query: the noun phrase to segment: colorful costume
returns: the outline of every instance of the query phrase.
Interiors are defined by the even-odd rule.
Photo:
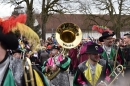
[[[33,48],[34,49],[36,44],[39,43],[40,43],[38,35],[30,28],[24,24],[26,20],[26,15],[24,14],[20,14],[20,15],[16,17],[17,16],[11,16],[9,19],[5,20],[4,20],[0,18],[0,49],[1,52],[0,53],[1,57],[0,55],[0,86],[26,86],[25,83],[26,83],[25,80],[24,73],[26,73],[23,68],[23,65],[26,66],[24,65],[26,64],[22,64],[23,60],[12,57],[9,52],[6,51],[10,50],[14,50],[18,49],[18,44],[19,46],[18,39],[14,33],[15,33],[15,31],[19,30],[21,34],[26,36],[30,41],[30,43],[34,42],[35,39],[35,42]],[[47,84],[46,79],[42,73],[35,67],[32,68],[32,69],[34,76],[34,85],[37,86],[48,86],[48,82]],[[31,86],[30,83],[29,86]],[[33,42],[32,40],[33,38]]]
[[[103,46],[104,52],[101,54],[102,58],[108,61],[108,65],[109,67],[107,71],[107,75],[108,75],[113,71],[115,56],[117,59],[118,62],[116,62],[116,65],[121,64],[123,65],[124,63],[124,61],[122,53],[119,48],[118,52],[113,48],[111,46],[109,50],[107,47],[107,50],[103,44]],[[108,51],[111,53],[109,54],[105,53]],[[118,57],[116,57],[116,53],[118,53],[117,56]]]
[[[88,45],[87,49],[85,53],[88,55],[89,59],[83,62],[78,65],[78,69],[74,77],[73,86],[96,86],[100,84],[100,82],[105,80],[106,74],[107,64],[106,60],[102,59],[101,60],[99,54],[103,52],[102,46],[101,48],[98,44],[94,43],[90,44],[92,45]]]
[[[119,52],[118,52],[119,50],[118,47],[116,51],[112,46],[112,42],[113,40],[112,37],[116,34],[113,32],[103,32],[101,37],[99,39],[100,42],[104,42],[107,43],[102,45],[104,46],[102,46],[104,50],[105,51],[101,54],[102,58],[103,58],[108,61],[108,65],[109,67],[107,71],[107,75],[109,75],[113,70],[114,66],[118,66],[116,65],[121,64],[123,65],[124,64],[124,60],[122,55],[120,51],[120,55],[118,54]],[[116,64],[115,62],[116,59]]]
[[[60,70],[58,74],[50,81],[52,86],[70,86],[69,82],[69,78],[68,74],[66,70],[68,69],[70,62],[71,61],[69,57],[62,58],[64,57],[60,54],[59,54],[54,57],[50,57],[46,62],[45,60],[44,64],[43,68],[42,66],[43,70],[42,69],[43,73],[47,73],[45,71],[45,66],[50,65],[48,66],[53,66],[55,63],[57,66]]]
[[[94,76],[92,74],[90,65],[88,61],[85,61],[81,63],[78,67],[78,70],[75,76],[74,77],[73,86],[96,86],[97,84],[98,83],[102,81],[100,80],[105,80],[106,75],[106,71],[107,65],[105,64],[107,64],[105,60],[102,59],[98,62],[100,63],[97,63],[95,67],[95,71]]]
[[[26,86],[25,83],[24,77],[23,74],[24,73],[22,64],[22,60],[20,59],[15,58],[10,55],[6,54],[6,56],[3,62],[1,63],[0,64],[1,74],[0,72],[1,78],[1,84],[0,82],[1,86]],[[35,68],[33,68],[35,79],[34,78],[35,82],[35,86],[49,86],[44,75]],[[37,79],[40,81],[35,80]]]
[[[87,42],[83,43],[83,44],[80,49],[79,52],[79,58],[78,58],[79,60],[78,64],[79,64],[83,62],[88,59],[88,55],[86,54],[85,53],[87,49],[87,46],[92,44],[94,42],[91,41],[89,42]]]

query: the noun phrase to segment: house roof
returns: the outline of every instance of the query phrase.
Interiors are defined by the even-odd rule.
[[[88,19],[90,20],[87,19],[90,18],[90,15],[80,14],[55,14],[51,16],[48,18],[48,20],[46,26],[46,32],[52,32],[52,28],[54,32],[55,31],[57,27],[63,23],[68,22],[74,23],[74,24],[78,25],[81,29],[82,31],[91,30],[92,25],[96,24],[101,25],[107,25],[107,27],[111,27],[112,26],[112,22],[102,21],[101,21],[102,19],[98,17],[106,18],[104,19],[109,20],[109,15],[95,15],[95,17],[91,17],[92,20]],[[40,25],[41,25],[41,17],[38,13],[36,16],[36,17]],[[128,26],[124,26],[122,30],[128,30],[130,27]],[[95,21],[97,22],[94,22]]]

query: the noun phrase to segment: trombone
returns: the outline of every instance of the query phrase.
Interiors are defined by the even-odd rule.
[[[25,57],[23,60],[23,64],[24,74],[25,82],[26,86],[30,86],[29,85],[30,82],[31,86],[35,86],[34,82],[34,78],[33,73],[31,62],[29,58]]]
[[[113,80],[107,85],[106,81],[107,82],[109,81],[105,79],[104,83],[103,81],[100,82],[102,82],[107,86],[111,86],[113,82],[117,79],[118,79],[118,77],[123,71],[123,66],[122,65],[118,65],[112,72],[108,77],[110,80],[110,78],[114,73],[115,76]]]

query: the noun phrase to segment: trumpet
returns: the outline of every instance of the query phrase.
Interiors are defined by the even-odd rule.
[[[105,78],[105,81],[102,81],[100,82],[105,84],[105,86],[111,86],[116,79],[118,79],[118,77],[123,71],[123,66],[122,65],[118,65],[107,78],[106,80]],[[113,74],[115,75],[114,79],[107,85],[107,83],[105,82],[109,82],[110,78]],[[109,80],[108,81],[108,79],[109,79]]]

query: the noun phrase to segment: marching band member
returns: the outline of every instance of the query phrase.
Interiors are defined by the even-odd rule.
[[[18,47],[18,40],[14,33],[16,29],[17,30],[20,30],[21,28],[26,32],[29,34],[31,33],[27,31],[26,30],[27,26],[22,23],[25,23],[26,19],[26,15],[24,14],[20,14],[19,16],[15,17],[13,16],[6,20],[4,20],[0,19],[0,86],[26,86],[25,83],[26,85],[24,74],[25,70],[24,72],[22,61],[23,62],[21,59],[15,58],[10,54],[6,51],[9,50],[16,50]],[[36,68],[34,69],[33,70],[35,76],[34,81],[35,82],[34,85],[37,86],[48,86],[48,82],[47,84],[46,79],[42,73],[40,73]],[[39,80],[38,82],[36,81]],[[31,86],[30,84],[29,86]],[[28,28],[29,30],[29,27]],[[38,84],[39,83],[41,84]]]
[[[86,51],[87,47],[93,43],[92,41],[87,41],[89,42],[84,42],[79,50],[79,54],[78,59],[79,60],[78,64],[79,64],[88,59],[88,54],[87,56]]]
[[[59,52],[60,50],[59,46],[55,45],[52,47],[51,54],[52,54],[52,58],[51,56],[47,61],[44,62],[43,68],[42,66],[43,70],[42,70],[44,74],[45,72],[45,74],[51,71],[55,71],[53,73],[58,70],[59,70],[58,74],[54,75],[56,76],[54,77],[50,80],[51,86],[70,86],[68,73],[67,73],[66,69],[67,70],[70,64],[70,60],[71,61],[69,57],[65,56],[63,59],[63,55]]]
[[[101,37],[99,39],[100,42],[103,42],[102,48],[103,46],[104,52],[101,54],[102,58],[103,58],[108,61],[108,63],[109,67],[107,71],[107,75],[109,75],[113,70],[113,69],[115,62],[114,62],[116,57],[117,61],[116,64],[123,64],[124,62],[124,60],[122,56],[120,56],[118,51],[118,49],[116,53],[116,50],[112,47],[113,43],[113,36],[116,34],[114,32],[110,33],[111,32],[103,32]],[[116,55],[117,53],[117,57]]]
[[[102,53],[103,49],[97,44],[95,43],[90,44],[92,45],[88,45],[86,52],[86,53],[88,56],[88,60],[87,60],[83,62],[78,65],[78,69],[75,75],[73,83],[73,86],[105,86],[105,84],[104,83],[100,83],[102,79],[103,80],[104,80],[106,76],[107,63],[104,59],[100,59],[100,58],[99,54]]]

